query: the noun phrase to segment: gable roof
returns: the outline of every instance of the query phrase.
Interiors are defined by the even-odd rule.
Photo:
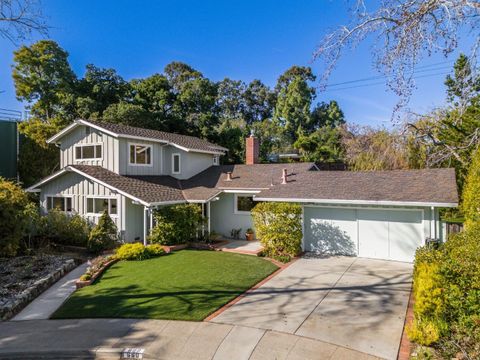
[[[355,203],[359,204],[427,206],[453,207],[458,205],[458,196],[454,169],[447,168],[439,169],[403,170],[379,171],[321,171],[305,173],[300,177],[293,179],[284,185],[276,185],[260,192],[254,199],[260,201],[285,201],[348,204]]]
[[[170,176],[125,176],[117,174],[99,166],[79,165],[71,165],[29,188],[28,191],[34,191],[46,183],[68,171],[74,171],[147,206],[151,205],[190,202],[206,202],[223,192],[250,192],[255,194],[254,199],[258,201],[280,201],[310,203],[400,206],[420,206],[453,207],[458,206],[458,197],[454,169],[393,170],[389,171],[311,171],[315,169],[314,163],[291,163],[289,164],[268,164],[212,166],[188,180],[178,180]],[[285,185],[280,182],[283,168],[287,169],[288,181]],[[227,182],[227,172],[232,172],[232,180]]]
[[[171,145],[186,151],[209,153],[216,154],[224,154],[228,149],[196,137],[171,133],[161,131],[105,122],[86,120],[76,120],[76,121],[52,137],[47,140],[47,144],[57,142],[64,136],[73,130],[77,127],[82,125],[91,127],[104,132],[112,136],[143,140],[148,141],[159,142]]]

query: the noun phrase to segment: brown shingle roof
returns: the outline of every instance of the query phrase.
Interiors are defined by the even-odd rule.
[[[120,124],[108,123],[109,122],[92,121],[88,120],[87,122],[119,135],[139,137],[153,139],[170,143],[192,150],[212,152],[224,152],[229,150],[225,148],[196,137],[171,133],[149,129],[134,127]]]
[[[69,167],[73,168],[130,195],[145,202],[150,203],[184,201],[185,199],[180,188],[178,180],[169,176],[149,176],[148,182],[144,177],[132,177],[119,175],[104,168],[99,166],[79,165],[70,165]]]
[[[458,196],[454,169],[445,169],[398,170],[386,171],[321,171],[305,173],[283,185],[276,185],[266,190],[261,191],[256,197],[260,199],[273,199],[277,200],[286,199],[338,200],[375,201],[383,201],[457,204]]]

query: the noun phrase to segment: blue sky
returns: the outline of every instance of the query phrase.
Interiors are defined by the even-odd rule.
[[[286,0],[174,1],[147,1],[135,2],[122,0],[86,1],[43,0],[44,12],[51,27],[50,38],[58,42],[70,55],[69,60],[75,72],[82,77],[86,64],[92,63],[98,66],[115,68],[125,79],[144,77],[163,70],[164,66],[172,61],[184,61],[200,71],[213,80],[220,80],[226,77],[248,81],[258,78],[272,87],[281,73],[294,64],[311,66],[318,75],[322,64],[311,61],[311,55],[325,31],[347,22],[345,1]],[[363,124],[390,126],[391,113],[398,99],[382,85],[319,93],[317,101],[337,100],[344,111],[348,121]],[[330,79],[330,83],[344,82],[378,75],[373,68],[369,44],[364,44],[343,58]],[[444,74],[420,79],[409,106],[417,112],[422,112],[445,103]],[[0,91],[0,108],[23,109],[22,104],[16,101],[11,74],[12,52],[17,47],[0,38]],[[446,60],[452,63],[457,54],[445,59],[438,55],[425,60],[421,65],[441,63],[438,71],[425,71],[423,75],[448,72]]]

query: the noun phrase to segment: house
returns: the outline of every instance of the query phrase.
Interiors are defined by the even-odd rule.
[[[94,223],[106,208],[117,226],[124,241],[145,241],[153,223],[152,210],[160,206],[183,203],[199,203],[208,221],[208,229],[229,237],[232,229],[254,228],[250,211],[257,201],[283,201],[301,203],[303,210],[303,250],[403,261],[412,261],[416,247],[425,243],[425,238],[440,238],[439,208],[457,207],[458,201],[454,169],[431,169],[357,172],[341,171],[321,171],[312,163],[258,164],[259,140],[253,136],[246,138],[246,163],[237,165],[220,165],[220,157],[228,150],[199,138],[102,122],[78,120],[48,140],[59,147],[61,169],[28,189],[40,193],[40,203],[44,213],[53,208],[82,215]]]

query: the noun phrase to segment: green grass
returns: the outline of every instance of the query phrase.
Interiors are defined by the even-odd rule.
[[[212,251],[185,250],[152,259],[141,261],[121,261],[112,266],[93,284],[77,291],[53,314],[52,318],[141,318],[187,320],[195,320],[200,321],[219,308],[275,271],[277,267],[269,261],[254,256]]]

